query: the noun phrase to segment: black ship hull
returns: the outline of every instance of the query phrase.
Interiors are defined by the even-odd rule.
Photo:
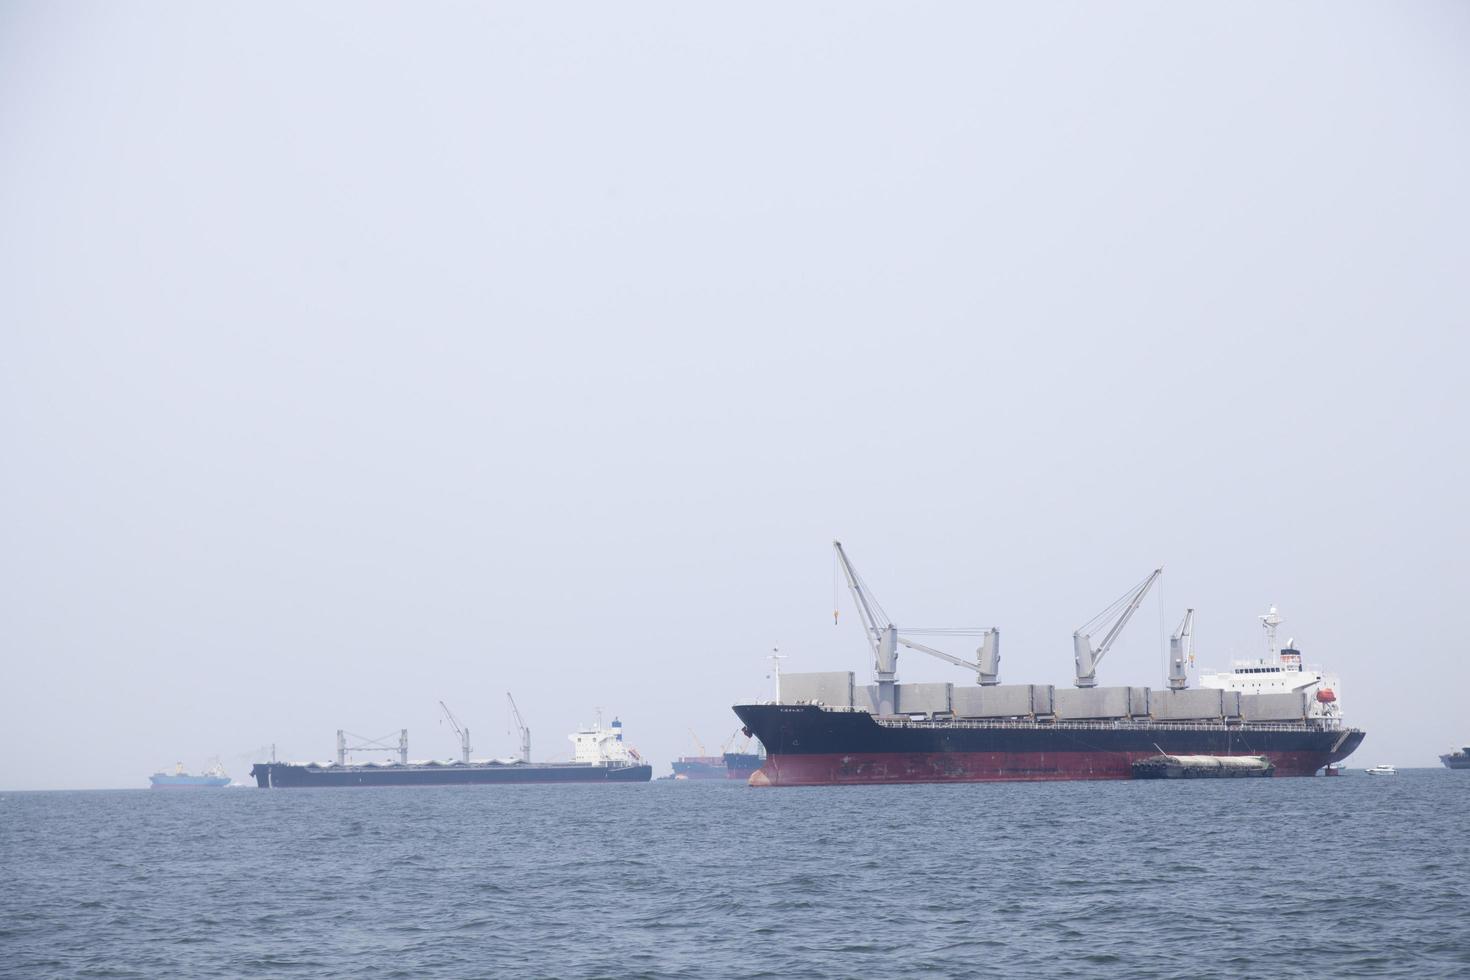
[[[323,766],[280,763],[257,763],[250,772],[260,788],[295,788],[385,786],[418,786],[559,783],[648,782],[652,777],[652,767],[648,765],[621,765],[496,763],[440,765],[374,766]]]
[[[1133,762],[1162,754],[1181,755],[1265,756],[1275,767],[1276,776],[1307,776],[1350,755],[1365,737],[1362,731],[1315,728],[1308,726],[1198,723],[1004,721],[1000,722],[878,720],[866,712],[825,709],[814,705],[735,705],[734,712],[767,749],[767,762],[749,778],[752,786],[788,786],[841,784],[1109,779],[1131,779]]]

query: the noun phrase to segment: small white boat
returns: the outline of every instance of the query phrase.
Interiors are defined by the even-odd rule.
[[[1397,775],[1397,771],[1394,766],[1385,764],[1381,764],[1366,769],[1365,772],[1370,775],[1390,776]]]

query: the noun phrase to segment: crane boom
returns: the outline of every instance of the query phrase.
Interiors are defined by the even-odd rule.
[[[893,715],[895,708],[895,691],[898,636],[896,629],[884,616],[880,618],[881,608],[876,612],[862,581],[847,557],[840,541],[834,541],[833,545],[863,623],[866,635],[874,655],[874,667],[878,691],[878,715]]]
[[[1192,630],[1195,611],[1191,607],[1186,612],[1181,624],[1171,637],[1168,684],[1172,690],[1185,690],[1188,685],[1188,662],[1193,656],[1193,637]]]
[[[507,696],[514,720],[520,734],[520,761],[524,763],[530,763],[530,750],[531,734],[529,728],[525,725],[511,694],[507,691]]]
[[[1076,686],[1080,688],[1096,687],[1096,668],[1139,606],[1147,593],[1163,571],[1161,567],[1156,569],[1142,582],[1074,632],[1074,649],[1076,664]],[[1112,621],[1112,625],[1101,643],[1095,649],[1091,642],[1091,631]]]
[[[721,748],[721,754],[729,752],[736,739],[742,734],[743,729],[737,728],[728,738]],[[750,736],[746,735],[747,740]]]
[[[977,662],[972,662],[937,649],[908,637],[900,635],[849,560],[840,542],[834,540],[833,545],[864,627],[864,631],[874,655],[874,666],[878,691],[878,712],[880,716],[893,714],[896,704],[896,667],[899,645],[931,655],[955,665],[976,671],[982,685],[998,684],[999,635],[996,629],[976,630],[966,629],[929,631],[983,636],[982,645],[976,650]],[[915,628],[913,632],[926,632]]]
[[[976,671],[980,685],[993,685],[998,683],[998,631],[994,629],[985,631],[981,647],[977,651],[978,662],[971,662],[903,636],[897,636],[898,643],[909,648],[925,653],[958,666]]]
[[[920,651],[958,666],[975,670],[979,670],[979,665],[910,639],[900,635],[898,639],[899,644],[914,650]]]
[[[469,729],[461,727],[457,720],[443,700],[439,700],[441,708],[460,741],[461,745],[461,756],[463,763],[469,764],[471,755],[471,746]]]
[[[865,633],[876,658],[880,658],[881,637],[885,626],[891,626],[891,623],[882,623],[867,594],[863,583],[850,562],[840,541],[834,541],[833,545],[860,617],[864,625]]]

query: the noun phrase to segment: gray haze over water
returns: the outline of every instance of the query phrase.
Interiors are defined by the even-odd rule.
[[[1306,656],[1341,673],[1346,717],[1370,733],[1354,764],[1424,765],[1470,736],[1462,633],[1467,589],[1466,324],[1470,303],[1470,9],[1463,4],[760,4],[720,9],[676,5],[10,4],[0,8],[0,732],[0,788],[138,787],[156,767],[220,755],[237,778],[270,742],[287,758],[328,758],[337,727],[372,736],[407,726],[414,756],[451,756],[457,747],[435,704],[442,697],[473,730],[478,756],[513,752],[503,692],[514,690],[544,759],[569,752],[565,734],[601,707],[658,766],[734,730],[730,703],[769,695],[772,646],[790,670],[869,669],[848,600],[834,629],[831,540],[837,536],[900,624],[1000,626],[1005,681],[1069,683],[1071,631],[1161,562],[1165,582],[1100,669],[1102,683],[1162,684],[1161,637],[1194,605],[1200,663],[1215,667],[1262,649],[1258,615],[1274,601]],[[972,679],[907,652],[902,679]]]

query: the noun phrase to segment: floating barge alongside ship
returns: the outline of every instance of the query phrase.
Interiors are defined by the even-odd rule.
[[[994,629],[903,630],[893,626],[837,544],[835,548],[874,655],[875,684],[859,685],[851,672],[781,674],[777,702],[734,706],[735,714],[767,750],[766,763],[749,778],[754,786],[1133,778],[1134,763],[1161,756],[1261,757],[1275,776],[1308,776],[1347,757],[1362,743],[1364,732],[1343,726],[1337,679],[1304,664],[1293,642],[1278,648],[1275,632],[1281,621],[1274,607],[1261,618],[1266,631],[1267,656],[1199,677],[1199,688],[1189,689],[1194,611],[1189,609],[1170,642],[1169,689],[1096,686],[1096,668],[1160,574],[1158,569],[1074,634],[1076,689],[999,684],[999,633]],[[978,685],[896,682],[898,646],[925,652],[976,672]],[[916,640],[915,635],[972,635],[981,640],[973,663]]]
[[[1139,779],[1241,778],[1256,777],[1268,777],[1274,774],[1274,765],[1264,756],[1187,756],[1159,755],[1134,762],[1132,766],[1132,778]]]

